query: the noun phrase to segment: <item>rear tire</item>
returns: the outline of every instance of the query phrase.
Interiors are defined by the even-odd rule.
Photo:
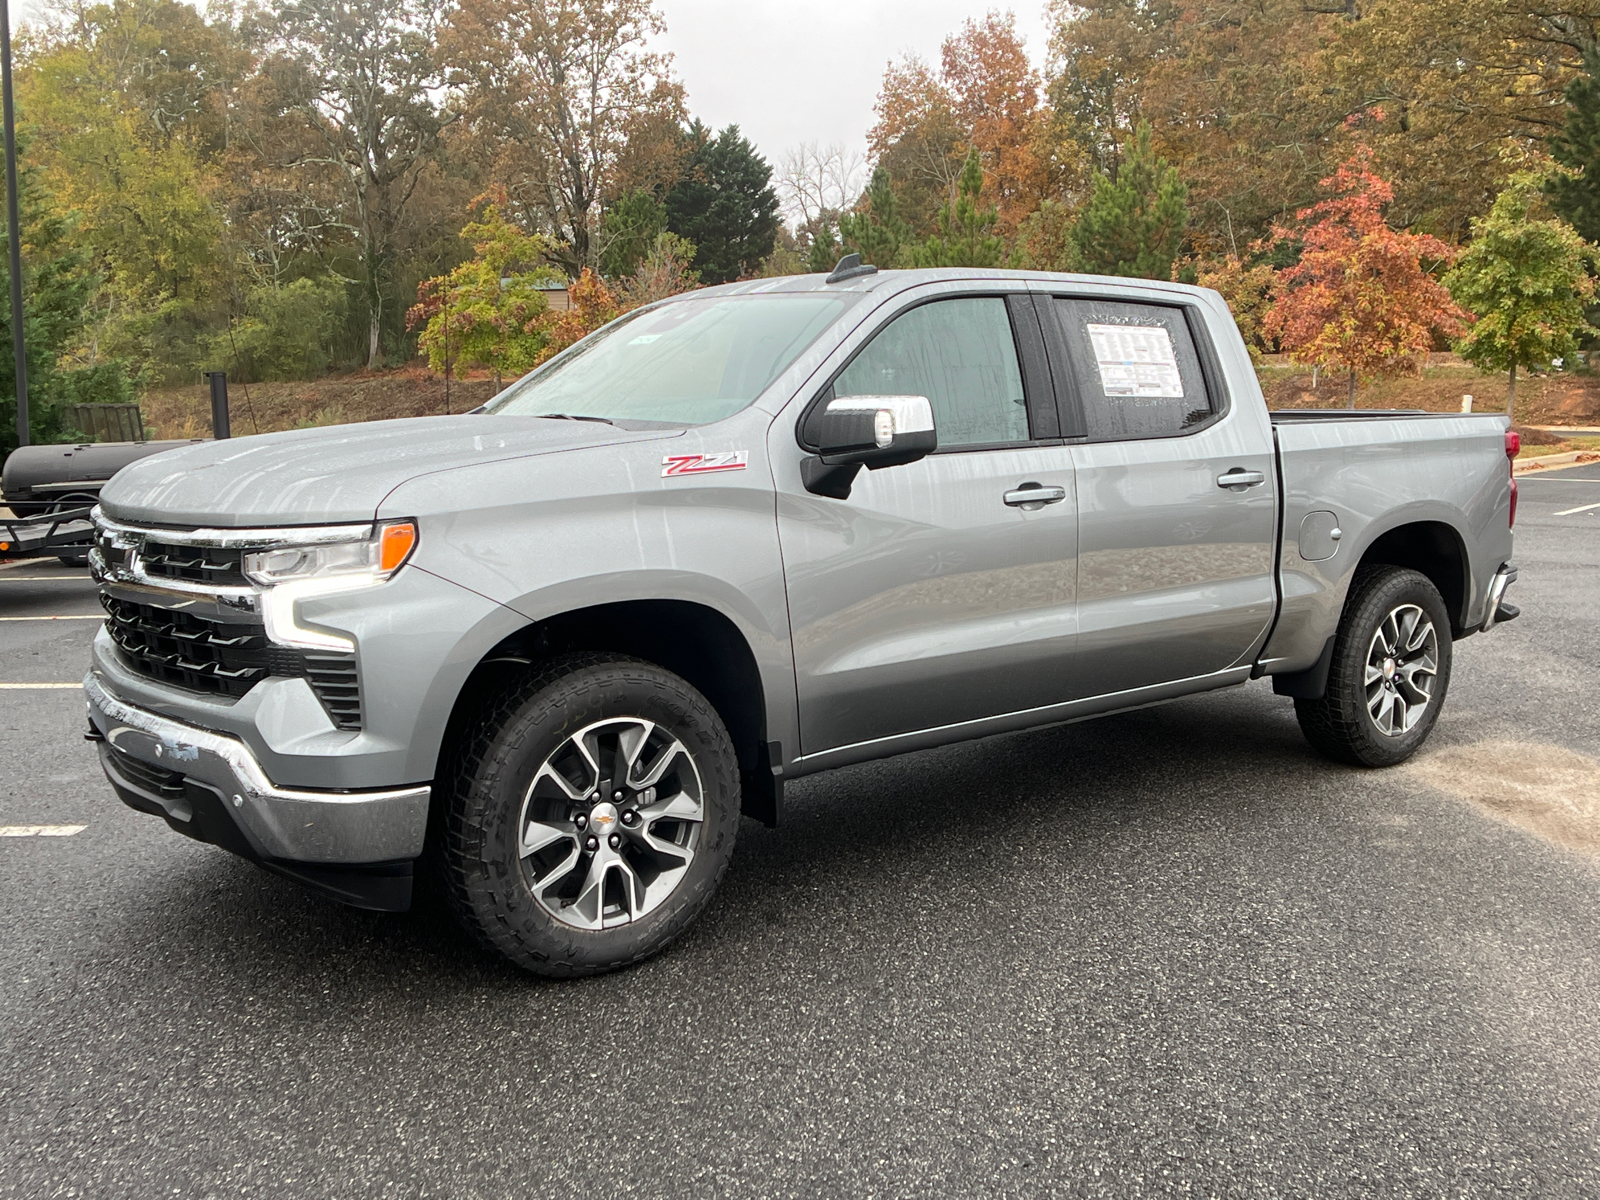
[[[1326,692],[1320,700],[1295,699],[1296,715],[1304,735],[1314,748],[1332,760],[1368,767],[1394,766],[1412,756],[1432,732],[1447,695],[1452,661],[1451,627],[1445,603],[1433,583],[1416,570],[1377,564],[1357,570],[1336,635]]]
[[[522,968],[549,977],[576,977],[614,970],[655,954],[685,930],[704,909],[731,860],[740,812],[738,764],[727,729],[708,701],[685,680],[653,664],[612,655],[579,654],[552,661],[510,689],[466,730],[447,760],[440,865],[450,905],[469,933]]]

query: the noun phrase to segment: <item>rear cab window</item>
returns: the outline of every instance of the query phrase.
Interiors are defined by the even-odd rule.
[[[1090,440],[1122,440],[1182,436],[1208,423],[1219,411],[1209,390],[1195,339],[1184,307],[1073,297],[1054,297],[1053,304],[1066,358],[1066,400],[1081,410],[1082,430]]]

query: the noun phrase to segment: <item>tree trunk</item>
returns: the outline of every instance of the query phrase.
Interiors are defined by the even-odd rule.
[[[381,366],[380,353],[380,345],[382,306],[382,264],[379,258],[379,245],[377,237],[369,230],[364,240],[365,254],[365,283],[369,312],[369,343],[367,367],[370,371]]]
[[[1355,410],[1358,385],[1358,374],[1353,370],[1349,374],[1347,407]]]
[[[1508,393],[1506,415],[1514,421],[1514,412],[1516,381],[1516,364],[1512,363],[1509,374]]]

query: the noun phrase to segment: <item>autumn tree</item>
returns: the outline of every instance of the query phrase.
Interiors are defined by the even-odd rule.
[[[1051,76],[1047,84],[1054,138],[1075,141],[1092,170],[1114,178],[1120,168],[1124,146],[1143,114],[1148,78],[1177,48],[1181,8],[1174,0],[1091,0],[1087,3],[1051,0],[1049,7],[1053,28],[1050,50]]]
[[[548,359],[614,320],[625,311],[625,304],[594,271],[585,268],[568,289],[568,309],[551,313],[544,324],[549,340],[540,354],[540,362]]]
[[[940,60],[942,81],[950,96],[951,113],[963,132],[966,146],[980,154],[985,190],[997,210],[997,231],[1006,236],[1040,203],[1047,185],[1036,147],[1037,128],[1041,120],[1040,81],[1028,57],[1023,39],[1016,31],[1014,15],[991,12],[981,19],[969,19],[958,33],[942,42]]]
[[[686,239],[670,232],[661,232],[657,236],[636,265],[632,273],[618,282],[616,289],[619,306],[628,309],[652,303],[696,288],[700,282],[699,274],[692,265],[696,257],[696,247]]]
[[[474,256],[447,274],[424,281],[418,288],[418,302],[407,313],[407,329],[420,329],[419,346],[427,355],[431,370],[448,376],[457,364],[490,368],[497,380],[522,374],[537,362],[550,339],[544,318],[549,304],[543,290],[560,278],[547,263],[548,244],[544,238],[525,233],[503,215],[504,192],[483,199],[482,215],[462,228],[460,236],[473,244]]]
[[[1125,158],[1114,179],[1109,171],[1097,175],[1088,201],[1072,230],[1075,269],[1091,273],[1170,280],[1188,220],[1187,190],[1176,169],[1154,152],[1151,143],[1152,132],[1148,123],[1140,123],[1127,149]]]
[[[294,0],[275,10],[277,69],[285,108],[296,113],[317,139],[291,165],[339,181],[348,196],[342,212],[359,252],[360,285],[368,316],[367,365],[376,367],[382,359],[381,335],[391,295],[396,236],[421,179],[438,149],[440,133],[455,117],[435,100],[444,81],[435,59],[434,40],[442,0]]]
[[[955,201],[966,154],[966,135],[954,113],[954,100],[938,75],[921,59],[911,58],[888,65],[875,106],[875,121],[868,135],[869,159],[889,172],[900,202],[900,211],[920,235],[930,229],[939,210]]]
[[[999,218],[996,209],[982,204],[983,173],[978,153],[975,148],[969,154],[959,182],[959,190],[955,202],[938,214],[935,233],[914,253],[914,265],[921,267],[998,267],[1004,262],[1005,242],[993,232]]]
[[[665,28],[652,0],[460,0],[440,40],[452,84],[460,90],[467,126],[463,141],[508,188],[513,203],[552,238],[552,252],[570,276],[599,263],[595,234],[605,203],[614,196],[662,181],[654,175],[654,158],[679,152],[674,134],[683,117],[683,90],[670,76],[670,57],[649,47]],[[651,148],[622,180],[621,172],[631,140]]]
[[[1263,339],[1263,324],[1272,302],[1276,271],[1269,261],[1250,262],[1233,253],[1215,258],[1197,260],[1193,263],[1194,281],[1198,286],[1215,289],[1226,302],[1253,361],[1258,361],[1266,346]]]
[[[1454,346],[1463,358],[1484,370],[1508,370],[1507,415],[1513,416],[1518,368],[1534,368],[1577,353],[1579,336],[1597,334],[1585,320],[1585,308],[1595,295],[1595,282],[1588,273],[1596,261],[1596,249],[1563,220],[1538,214],[1538,182],[1532,175],[1520,175],[1498,197],[1489,215],[1472,223],[1473,241],[1444,280],[1455,300],[1477,319]]]
[[[1561,88],[1580,64],[1583,42],[1594,34],[1596,10],[1588,4],[1540,7],[1489,0],[1176,0],[1056,0],[1047,87],[1051,122],[1045,142],[1054,154],[1079,147],[1098,171],[1115,174],[1128,134],[1142,118],[1154,125],[1156,150],[1180,167],[1190,189],[1195,241],[1205,253],[1239,253],[1284,214],[1315,203],[1318,182],[1359,144],[1367,144],[1397,193],[1390,217],[1397,226],[1421,226],[1452,240],[1466,236],[1468,219],[1486,212],[1516,158],[1560,122]]]
[[[938,212],[956,204],[969,151],[978,152],[987,197],[996,210],[996,230],[1007,237],[1048,192],[1049,175],[1037,152],[1037,135],[1043,115],[1039,82],[1011,16],[992,13],[980,20],[970,20],[942,44],[938,71],[915,57],[887,67],[868,141],[871,160],[888,171],[900,203],[901,213],[918,231],[930,228]]]
[[[218,163],[226,142],[226,98],[238,75],[249,66],[235,31],[224,22],[209,22],[192,7],[174,0],[115,0],[74,10],[66,22],[29,37],[20,48],[19,100],[30,135],[26,155],[43,171],[40,183],[74,219],[62,234],[68,244],[84,253],[96,281],[81,356],[87,361],[148,356],[164,324],[184,325],[189,354],[195,353],[204,320],[223,320],[228,309],[227,182]]]
[[[1459,333],[1466,315],[1421,261],[1445,264],[1453,258],[1452,248],[1434,236],[1392,230],[1383,213],[1393,194],[1389,184],[1374,172],[1370,153],[1362,148],[1322,183],[1333,195],[1298,213],[1299,228],[1278,227],[1277,237],[1301,243],[1300,261],[1278,274],[1263,330],[1299,363],[1341,368],[1349,373],[1348,405],[1353,408],[1359,382],[1362,377],[1416,374],[1436,335]]]
[[[1078,210],[1069,204],[1054,200],[1046,200],[1019,226],[1014,242],[1014,265],[1029,270],[1068,272],[1076,269],[1077,255],[1073,240],[1073,233],[1078,221]]]

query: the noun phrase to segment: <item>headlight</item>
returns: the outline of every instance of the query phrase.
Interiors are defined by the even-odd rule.
[[[292,545],[248,553],[243,557],[243,573],[255,583],[269,587],[312,580],[338,581],[345,586],[375,583],[388,579],[408,560],[417,543],[417,528],[413,521],[400,521],[379,525],[372,536],[359,540],[298,546]]]

